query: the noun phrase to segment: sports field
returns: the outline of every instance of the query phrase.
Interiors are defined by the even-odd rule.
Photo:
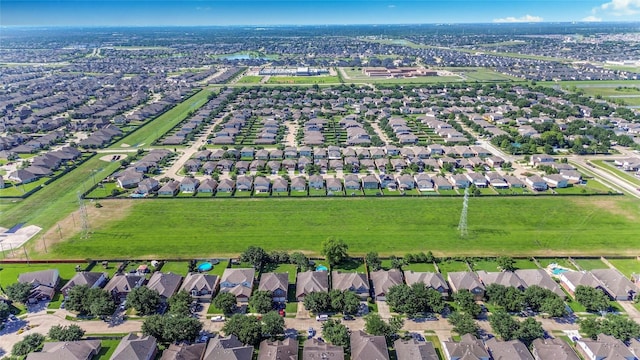
[[[352,254],[362,254],[373,250],[385,255],[431,250],[438,255],[491,255],[538,256],[587,255],[625,255],[637,252],[640,247],[637,236],[640,231],[640,202],[623,197],[602,197],[520,197],[516,198],[490,197],[470,199],[468,218],[469,237],[461,239],[457,231],[462,199],[456,198],[261,199],[204,199],[180,201],[172,199],[135,200],[132,206],[108,206],[121,213],[120,219],[108,222],[95,230],[89,239],[82,240],[77,236],[70,241],[51,246],[48,253],[37,256],[51,258],[84,258],[89,254],[97,258],[121,257],[176,258],[234,255],[240,253],[249,245],[258,245],[270,250],[299,250],[318,255],[323,240],[331,236],[342,238],[348,243]]]

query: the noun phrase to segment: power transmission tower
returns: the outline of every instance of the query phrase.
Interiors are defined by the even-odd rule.
[[[460,218],[459,224],[457,229],[460,231],[460,235],[461,237],[465,237],[468,235],[467,220],[468,204],[469,194],[469,190],[468,186],[465,190],[464,195],[463,206]]]
[[[88,238],[89,234],[90,228],[89,220],[87,212],[82,196],[80,192],[78,192],[79,214],[80,212],[81,224],[82,227],[81,232],[81,238],[84,239]]]

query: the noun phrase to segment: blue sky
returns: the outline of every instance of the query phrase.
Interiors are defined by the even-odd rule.
[[[90,26],[217,25],[339,24],[468,23],[513,22],[619,21],[638,21],[640,17],[640,0],[442,0],[341,0],[297,0],[293,1],[251,0],[26,0],[0,0],[0,25],[41,26]]]

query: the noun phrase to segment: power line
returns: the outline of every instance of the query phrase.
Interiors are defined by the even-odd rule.
[[[77,193],[78,196],[79,210],[81,221],[81,238],[84,239],[88,238],[89,234],[90,228],[89,220],[84,201],[80,192]]]
[[[468,186],[465,190],[464,195],[463,206],[460,218],[459,224],[457,229],[460,231],[460,236],[463,237],[468,237],[467,219],[468,205],[469,194],[469,190]]]

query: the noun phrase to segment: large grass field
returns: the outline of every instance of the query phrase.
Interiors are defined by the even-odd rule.
[[[207,102],[207,97],[211,94],[211,90],[206,89],[200,91],[186,100],[161,115],[150,123],[141,127],[141,128],[117,142],[111,148],[116,148],[147,145],[151,145],[154,141],[167,132],[187,117],[190,112],[198,109]]]
[[[108,222],[88,239],[73,238],[69,241],[55,245],[39,257],[84,258],[88,253],[95,257],[192,257],[232,255],[240,253],[249,245],[259,245],[268,250],[303,250],[315,255],[320,252],[322,241],[331,236],[342,238],[348,243],[352,254],[363,254],[375,250],[384,255],[431,250],[437,255],[510,255],[514,256],[605,255],[619,255],[635,253],[640,247],[636,237],[640,230],[640,202],[622,197],[521,197],[517,198],[488,197],[470,199],[468,215],[469,237],[460,239],[457,229],[462,199],[454,198],[256,199],[178,201],[171,199],[136,200],[124,219]]]

